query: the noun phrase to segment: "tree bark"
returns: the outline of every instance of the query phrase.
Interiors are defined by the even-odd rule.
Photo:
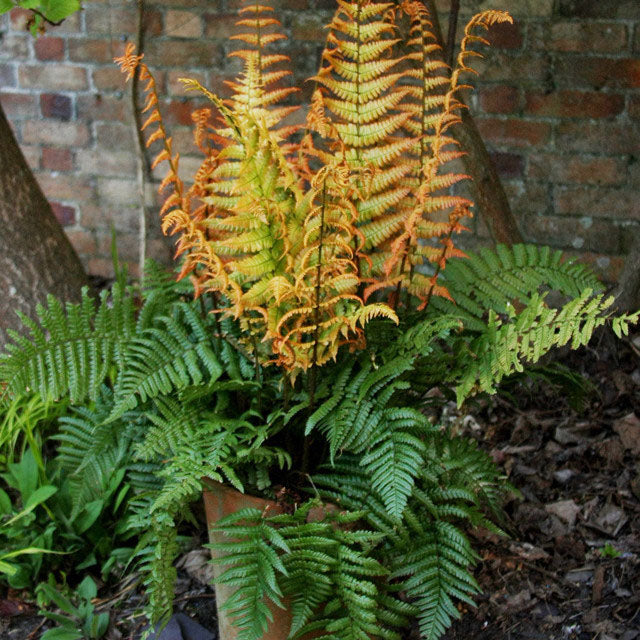
[[[495,167],[473,118],[466,108],[460,112],[461,123],[452,127],[451,132],[465,154],[462,159],[466,171],[472,179],[473,198],[494,242],[511,245],[519,243],[523,240],[512,212],[505,192]],[[446,47],[439,21],[434,0],[426,0],[433,28],[433,32],[444,52]],[[455,48],[455,42],[448,43],[451,56]]]
[[[636,234],[629,253],[625,258],[624,266],[616,293],[616,307],[621,311],[630,312],[634,312],[640,308],[640,235]]]
[[[51,294],[65,301],[77,301],[80,297],[81,288],[89,282],[78,257],[51,209],[24,157],[3,111],[0,106],[0,348],[7,342],[6,328],[20,329],[22,325],[16,313],[17,309],[34,318],[36,305],[46,301],[47,294]]]

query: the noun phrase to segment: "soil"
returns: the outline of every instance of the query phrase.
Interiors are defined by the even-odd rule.
[[[578,405],[574,387],[559,391],[548,384],[529,381],[508,387],[507,393],[458,413],[453,405],[445,406],[442,417],[461,433],[474,437],[504,470],[521,495],[512,497],[506,505],[508,539],[482,530],[474,534],[479,561],[475,574],[481,589],[476,608],[460,607],[462,616],[444,636],[449,640],[640,640],[640,336],[620,342],[603,333],[594,347],[561,354],[558,360],[584,376],[593,386],[583,390],[583,406]],[[206,628],[215,631],[215,604],[211,586],[207,586],[206,550],[196,547],[182,558],[176,597],[176,606]],[[140,588],[132,579],[95,603],[98,610],[110,610],[113,621],[106,640],[137,640],[143,629]],[[47,626],[34,608],[19,599],[21,594],[10,594],[8,599],[0,600],[0,638],[8,640],[37,640]]]

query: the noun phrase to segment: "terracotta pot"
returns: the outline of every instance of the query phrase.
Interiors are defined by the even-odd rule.
[[[203,494],[204,503],[209,530],[209,536],[211,543],[228,542],[229,538],[211,531],[211,527],[222,518],[244,508],[257,508],[269,515],[276,515],[282,513],[282,508],[273,501],[243,494],[230,487],[206,478]],[[218,607],[219,640],[237,640],[238,632],[231,622],[232,618],[227,611],[220,609],[220,605],[226,601],[236,589],[226,585],[215,584],[216,600]],[[291,626],[291,616],[288,609],[282,609],[270,603],[270,609],[273,615],[273,619],[268,628],[266,633],[262,636],[262,640],[286,640]],[[216,579],[225,569],[224,565],[214,564],[214,575]],[[212,550],[212,557],[220,558],[219,552]]]

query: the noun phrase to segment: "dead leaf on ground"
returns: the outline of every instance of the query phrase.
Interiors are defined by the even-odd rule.
[[[509,545],[509,551],[528,561],[543,560],[549,559],[550,555],[544,550],[529,543],[520,543],[514,542]]]
[[[619,437],[612,437],[597,444],[595,447],[596,452],[604,459],[609,467],[615,467],[619,466],[623,463],[624,455],[624,448]]]
[[[619,434],[623,447],[629,450],[635,455],[640,455],[640,419],[632,412],[614,422],[613,427],[614,431]]]
[[[602,529],[615,537],[620,530],[626,523],[628,519],[622,509],[610,503],[602,508],[595,519],[595,524]]]
[[[545,510],[549,513],[556,516],[571,527],[575,525],[576,518],[581,509],[573,500],[565,500],[545,505]]]
[[[192,578],[203,584],[210,584],[213,580],[213,567],[210,555],[208,551],[204,549],[195,549],[186,553],[179,560],[176,566],[183,569]]]

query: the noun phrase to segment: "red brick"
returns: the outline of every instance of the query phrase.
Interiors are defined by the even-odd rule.
[[[139,236],[135,233],[118,233],[116,240],[117,247],[120,260],[127,262],[135,262],[139,256]],[[97,253],[109,255],[111,251],[112,237],[110,232],[105,233],[97,233]]]
[[[571,56],[557,61],[554,77],[557,82],[563,85],[572,87],[587,86],[599,90],[605,88],[623,89],[640,87],[640,59],[630,58],[608,58],[581,56],[577,57]]]
[[[544,122],[526,121],[521,119],[511,118],[507,120],[502,120],[490,118],[478,118],[476,121],[481,134],[485,139],[497,144],[515,147],[542,146],[548,142],[551,134],[551,124]]]
[[[0,60],[9,61],[9,62],[21,59],[25,59],[29,57],[29,43],[32,38],[29,34],[4,33],[0,45]]]
[[[202,0],[180,0],[177,3],[176,0],[148,0],[148,3],[153,5],[168,6],[166,5],[173,6],[179,5],[177,6],[188,8],[193,7],[197,7],[202,6]],[[207,3],[210,4],[220,4],[219,2],[214,0],[214,1]]]
[[[58,174],[54,175],[47,172],[39,172],[36,177],[43,191],[49,200],[74,202],[78,203],[92,200],[94,196],[94,191],[91,185],[91,178],[84,176],[77,176],[70,174]]]
[[[29,143],[63,147],[76,147],[86,145],[89,139],[89,133],[86,124],[73,122],[61,122],[37,120],[30,120],[25,122],[22,129],[23,141]]]
[[[16,75],[15,70],[13,66],[8,64],[0,64],[0,87],[7,88],[16,86]]]
[[[501,86],[486,86],[479,89],[478,94],[480,105],[483,110],[488,113],[492,113],[507,114],[516,112],[519,108],[520,104],[520,98],[518,89],[516,87],[500,85]]]
[[[195,147],[193,137],[193,130],[191,126],[187,127],[183,126],[177,126],[172,128],[171,133],[173,150],[182,156],[194,152]],[[161,175],[164,175],[164,168],[161,164],[160,169]]]
[[[116,66],[112,66],[100,68],[92,70],[93,85],[99,90],[124,90],[126,86],[125,77]]]
[[[116,41],[109,39],[95,39],[79,38],[77,39],[69,39],[68,43],[69,55],[69,59],[73,61],[89,62],[93,64],[100,63],[112,63],[114,58],[123,54],[124,50],[124,42]]]
[[[34,43],[34,48],[36,56],[39,60],[54,60],[59,61],[63,59],[64,55],[64,39],[57,37],[49,37],[43,36],[37,38]]]
[[[30,168],[35,171],[39,168],[40,160],[40,147],[32,145],[21,144],[20,148],[27,163]]]
[[[200,38],[202,34],[202,22],[201,18],[198,14],[187,11],[179,10],[168,10],[165,15],[164,35],[177,38]]]
[[[64,121],[69,121],[72,116],[72,102],[70,97],[59,94],[42,94],[40,97],[40,104],[42,116],[46,118],[52,118]]]
[[[150,36],[158,36],[162,34],[163,30],[163,21],[161,12],[157,10],[152,10],[146,7],[144,15],[144,22],[143,26],[145,35]],[[185,6],[187,0],[180,0],[180,6]]]
[[[554,192],[555,209],[558,213],[607,218],[628,219],[640,219],[640,201],[635,191],[622,189],[581,187],[555,187]]]
[[[631,96],[629,100],[629,117],[636,119],[640,119],[640,96]]]
[[[71,151],[68,149],[53,148],[45,147],[42,149],[41,168],[46,170],[64,172],[73,170],[73,159]]]
[[[547,184],[525,181],[516,180],[504,182],[504,186],[509,202],[514,213],[518,215],[529,213],[539,214],[541,212],[549,211],[551,207],[551,203],[549,190]]]
[[[511,179],[521,177],[524,171],[524,160],[522,156],[517,154],[505,152],[494,152],[490,154],[498,174],[505,179]]]
[[[236,14],[217,15],[213,14],[205,14],[204,18],[205,22],[205,37],[213,39],[227,40],[230,36],[236,32],[235,25],[238,18]]]
[[[206,40],[188,41],[168,41],[156,39],[151,39],[147,45],[145,57],[150,65],[163,67],[202,67],[207,68],[221,64],[223,57],[221,47],[217,44]]]
[[[588,157],[572,155],[546,154],[534,154],[529,157],[529,165],[527,176],[532,179],[549,181],[553,183],[568,184],[618,185],[624,183],[627,178],[627,164],[625,158],[615,157]]]
[[[227,83],[235,80],[235,76],[227,75],[222,75],[215,72],[210,72],[208,81],[206,85],[209,90],[222,97],[227,97],[231,95],[231,91]],[[306,84],[312,85],[312,83],[308,83]]]
[[[628,30],[626,24],[611,22],[559,21],[549,24],[531,25],[530,38],[530,47],[551,51],[570,52],[617,53],[625,50],[628,42]]]
[[[79,149],[76,153],[76,162],[79,172],[86,175],[113,176],[130,176],[135,175],[136,169],[136,163],[135,146],[127,151],[108,151],[101,147],[96,149]]]
[[[569,248],[587,251],[596,251],[604,253],[615,253],[619,251],[620,245],[620,229],[610,221],[593,219],[586,217],[582,218],[564,217],[549,215],[534,215],[526,216],[522,229],[526,236],[527,241],[563,248]]]
[[[94,5],[88,5],[84,10],[86,27],[87,33],[94,34],[105,34],[111,37],[116,38],[122,34],[132,35],[136,33],[137,18],[135,9],[127,7],[117,7]]]
[[[592,92],[567,90],[563,91],[556,91],[548,94],[532,92],[527,92],[525,97],[526,103],[525,108],[526,112],[537,116],[558,117],[593,118],[604,118],[616,116],[623,111],[625,102],[624,96],[617,94],[607,94]]]
[[[75,229],[73,230],[67,230],[66,234],[74,248],[80,255],[90,255],[95,253],[97,246],[92,233],[84,230]]]
[[[630,126],[626,123],[612,122],[598,122],[594,123],[578,122],[561,122],[556,129],[556,145],[564,150],[592,153],[623,154],[636,154],[640,145],[640,127]]]
[[[98,178],[97,190],[100,203],[104,202],[120,206],[137,206],[138,190],[137,180],[133,179],[111,178]]]
[[[30,22],[33,18],[32,12],[26,9],[18,8],[13,8],[10,13],[10,24],[12,29],[18,31],[23,31],[28,30]]]
[[[163,114],[167,125],[171,126],[175,124],[187,126],[192,125],[193,121],[191,115],[194,109],[204,105],[195,102],[194,100],[170,100],[161,107],[161,111]]]
[[[634,20],[635,19],[640,19],[640,4],[635,0],[558,0],[556,8],[556,13],[560,16],[566,17],[585,18],[624,19]]]
[[[67,205],[64,205],[58,202],[50,202],[53,212],[59,223],[63,226],[70,226],[74,224],[76,220],[76,212],[75,208]]]
[[[20,87],[44,90],[69,90],[69,91],[86,89],[88,85],[87,82],[86,70],[84,68],[61,64],[21,65],[18,70]]]
[[[108,123],[98,123],[95,125],[96,143],[97,147],[101,149],[112,150],[130,150],[134,149],[135,141],[133,133],[132,125],[119,123]]]
[[[137,212],[134,208],[124,208],[120,206],[111,207],[102,203],[99,205],[95,203],[87,203],[82,205],[80,222],[84,228],[97,229],[108,229],[112,226],[118,231],[137,232],[138,225]],[[138,199],[131,203],[137,205]]]
[[[473,60],[472,65],[479,72],[483,82],[517,82],[522,85],[532,85],[546,82],[551,71],[550,60],[549,56],[535,52],[518,54],[503,52],[493,52],[489,51],[484,59]]]
[[[124,94],[121,96],[103,95],[98,93],[91,95],[79,95],[76,99],[76,104],[77,118],[81,120],[90,119],[95,121],[104,120],[111,120],[124,121],[128,118],[131,111],[131,106],[130,102]]]
[[[184,84],[180,82],[180,78],[188,77],[196,80],[211,90],[205,79],[205,74],[201,73],[193,73],[182,71],[169,71],[167,75],[167,88],[169,93],[175,96],[194,96],[193,92],[185,89]]]
[[[88,260],[86,268],[89,274],[106,278],[114,278],[113,261],[109,258],[101,258],[93,257]]]
[[[489,28],[485,37],[490,43],[492,47],[503,49],[518,49],[522,47],[523,39],[521,28],[517,21],[512,24],[506,23],[496,23]]]
[[[53,36],[57,36],[61,34],[73,33],[77,33],[81,30],[80,15],[79,11],[68,16],[60,25],[56,26],[47,25],[46,29],[46,33]]]
[[[27,94],[17,93],[0,93],[0,102],[6,115],[14,121],[39,117],[39,111],[35,96]]]

